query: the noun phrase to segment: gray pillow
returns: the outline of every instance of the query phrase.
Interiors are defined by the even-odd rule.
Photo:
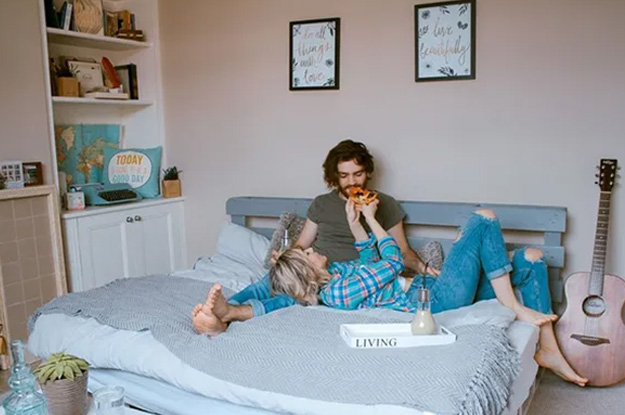
[[[292,245],[297,241],[306,222],[306,219],[299,216],[296,213],[285,211],[280,216],[278,225],[272,236],[269,248],[264,263],[267,268],[272,267],[271,256],[273,250],[277,251],[280,249],[282,237],[287,228]],[[430,266],[440,270],[443,263],[443,253],[441,244],[436,241],[430,241],[429,243],[415,250],[423,262],[428,262]]]

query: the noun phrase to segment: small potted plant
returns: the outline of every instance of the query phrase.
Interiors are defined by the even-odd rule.
[[[173,166],[163,170],[162,194],[164,198],[181,197],[181,183],[179,178],[179,174],[183,171],[179,171],[176,166]]]
[[[48,401],[48,409],[50,415],[85,415],[88,411],[88,397],[87,393],[88,373],[89,364],[86,361],[75,356],[61,352],[52,354],[45,363],[42,363],[34,372]]]
[[[2,174],[0,174],[0,190],[4,189],[5,185],[5,182],[6,180]]]

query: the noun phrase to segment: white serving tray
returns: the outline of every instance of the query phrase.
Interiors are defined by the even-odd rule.
[[[353,348],[401,348],[425,346],[444,345],[456,342],[456,335],[442,326],[437,326],[437,333],[430,335],[412,335],[410,323],[404,324],[342,324],[340,327],[340,333],[347,345]]]

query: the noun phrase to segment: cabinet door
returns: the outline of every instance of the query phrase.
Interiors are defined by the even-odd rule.
[[[124,212],[115,212],[82,218],[78,222],[78,230],[80,245],[80,259],[82,270],[80,281],[83,287],[73,287],[74,291],[86,290],[104,285],[118,278],[142,275],[141,259],[131,254],[137,250],[136,242],[131,236],[134,223],[126,222],[129,215]]]
[[[171,203],[162,205],[154,206],[139,210],[133,212],[134,223],[132,227],[131,237],[137,241],[135,245],[140,251],[136,256],[142,258],[143,262],[142,267],[143,275],[166,274],[184,267],[184,250],[184,227],[183,208],[181,203]]]

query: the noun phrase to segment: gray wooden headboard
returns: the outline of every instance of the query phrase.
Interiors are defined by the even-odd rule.
[[[476,208],[490,208],[497,214],[503,230],[538,233],[543,236],[543,242],[530,245],[543,250],[549,268],[551,293],[553,301],[558,303],[562,301],[562,284],[561,271],[564,265],[565,250],[562,244],[562,235],[566,229],[566,207],[518,205],[404,201],[398,201],[407,215],[404,221],[405,225],[421,225],[451,227],[461,226]],[[248,219],[255,218],[278,218],[283,211],[292,211],[305,218],[312,199],[300,198],[254,197],[232,197],[226,202],[226,213],[231,216],[232,222],[249,228],[270,238],[273,232],[272,228],[250,226]],[[420,237],[408,237],[409,242],[415,249],[433,239],[439,240],[446,252],[451,248],[452,239],[447,239]],[[521,246],[520,244],[508,243],[509,249]]]

